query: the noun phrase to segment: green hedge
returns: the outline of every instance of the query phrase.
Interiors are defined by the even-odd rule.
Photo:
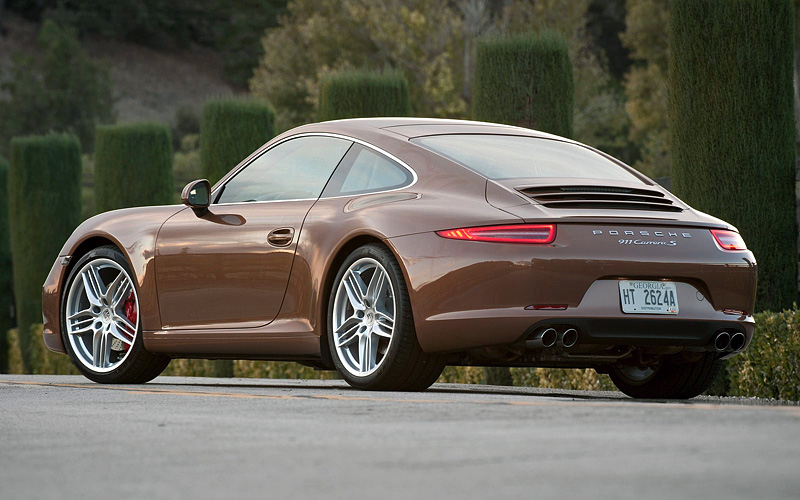
[[[9,175],[9,197],[12,257],[14,262],[13,275],[18,327],[21,332],[29,332],[32,324],[41,323],[41,301],[42,285],[62,246],[81,219],[81,149],[78,139],[74,135],[50,134],[51,135],[14,138],[11,142],[11,159]],[[20,335],[20,343],[25,370],[31,371],[30,351],[31,339],[26,335]]]
[[[756,315],[756,329],[752,343],[744,352],[728,360],[710,394],[800,401],[800,311],[795,309],[777,313],[765,312]],[[567,390],[616,390],[608,375],[598,375],[593,369],[512,368],[510,372],[514,386],[528,386]],[[238,360],[229,362],[230,376],[259,378],[324,379],[339,378],[335,371],[319,371],[291,362],[270,362]],[[44,346],[41,336],[41,324],[31,326],[31,334],[26,337],[33,340],[29,348],[31,361],[29,371],[35,373],[70,374],[77,373],[66,355],[50,353]],[[218,361],[175,359],[163,374],[179,376],[219,376]],[[447,367],[438,382],[470,384],[486,384],[486,371],[479,367]],[[19,340],[15,330],[10,330],[9,337],[10,350],[9,355],[11,373],[24,373]]]
[[[473,115],[476,120],[501,123],[535,129],[571,138],[573,131],[573,113],[574,91],[572,69],[566,41],[561,35],[553,32],[542,32],[515,35],[506,37],[484,39],[478,43],[473,100]]]
[[[153,123],[141,123],[97,127],[95,141],[95,160],[94,169],[95,191],[95,206],[98,213],[116,209],[138,206],[171,204],[173,202],[174,182],[172,174],[172,152],[170,130],[167,126]]]
[[[362,70],[327,75],[321,79],[318,117],[320,121],[361,117],[410,116],[411,110],[408,83],[401,71],[391,71],[382,73]]]
[[[757,258],[759,267],[757,310],[779,310],[791,307],[797,299],[797,235],[795,205],[795,141],[793,93],[794,10],[792,0],[672,0],[670,4],[670,35],[669,112],[673,167],[672,183],[675,193],[696,208],[736,225]]]
[[[275,136],[275,113],[270,105],[261,101],[227,98],[208,102],[204,106],[201,124],[201,162],[204,174],[209,181],[213,184],[245,158],[269,140]]]
[[[751,345],[742,353],[730,359],[727,363],[726,371],[727,379],[727,394],[733,396],[769,398],[800,401],[800,311],[793,309],[777,313],[765,312],[756,315],[756,331]]]
[[[8,180],[9,164],[4,158],[0,157],[0,373],[6,373],[8,369],[8,346],[5,333],[11,328],[10,312],[13,301],[11,272],[12,274],[11,262],[8,207]]]

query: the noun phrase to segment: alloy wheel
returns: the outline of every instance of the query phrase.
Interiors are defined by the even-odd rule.
[[[334,300],[332,324],[334,344],[337,356],[346,370],[356,376],[363,377],[375,372],[384,360],[391,344],[394,331],[396,308],[395,292],[390,278],[384,267],[375,259],[366,257],[358,260],[348,267],[340,280]]]
[[[107,258],[99,258],[87,262],[77,273],[70,286],[67,296],[65,322],[66,333],[73,351],[80,362],[87,368],[94,372],[104,373],[112,371],[122,364],[131,352],[139,327],[139,303],[135,288],[129,275],[119,263]]]

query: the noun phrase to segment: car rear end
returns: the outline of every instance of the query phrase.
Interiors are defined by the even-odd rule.
[[[414,142],[486,176],[486,203],[509,214],[509,223],[490,227],[446,227],[436,231],[393,238],[391,242],[404,262],[410,283],[418,337],[424,350],[453,353],[455,363],[516,366],[589,366],[601,369],[624,362],[648,367],[661,360],[720,359],[745,349],[752,337],[757,262],[732,225],[695,211],[648,179],[611,158],[576,143],[545,138],[525,138],[534,141],[547,141],[543,162],[529,168],[535,175],[522,175],[527,161],[537,163],[538,146],[522,152],[507,141],[486,154],[468,144],[486,138],[462,134],[455,141],[430,141],[418,138]],[[565,161],[560,160],[559,151],[565,144]],[[504,160],[519,167],[506,170]]]

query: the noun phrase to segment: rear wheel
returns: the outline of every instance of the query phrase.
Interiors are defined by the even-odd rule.
[[[122,253],[114,247],[105,246],[94,249],[81,258],[70,273],[62,300],[62,336],[70,358],[80,372],[93,381],[103,383],[144,383],[158,376],[166,367],[171,359],[167,357],[150,353],[144,350],[141,331],[139,300],[132,273]]]
[[[688,399],[701,394],[709,388],[723,365],[724,361],[719,359],[712,353],[706,353],[700,360],[692,362],[677,363],[661,360],[655,365],[648,367],[640,367],[632,365],[625,365],[614,368],[610,373],[610,377],[619,390],[631,397],[646,399]]]
[[[400,390],[411,391],[424,390],[436,381],[444,367],[444,358],[424,352],[417,341],[408,293],[399,265],[392,254],[383,245],[371,244],[359,248],[347,257],[336,276],[329,300],[328,317],[328,342],[335,366],[344,379],[353,387],[368,390]]]

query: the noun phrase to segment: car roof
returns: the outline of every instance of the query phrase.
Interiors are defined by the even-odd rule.
[[[362,132],[381,133],[381,135],[397,135],[409,138],[431,135],[450,134],[491,134],[520,135],[563,140],[573,142],[568,139],[555,135],[531,129],[509,125],[476,121],[432,118],[392,117],[380,117],[378,118],[355,118],[320,122],[302,126],[289,131],[293,133],[299,133],[317,131],[324,129],[329,132],[344,134]]]

